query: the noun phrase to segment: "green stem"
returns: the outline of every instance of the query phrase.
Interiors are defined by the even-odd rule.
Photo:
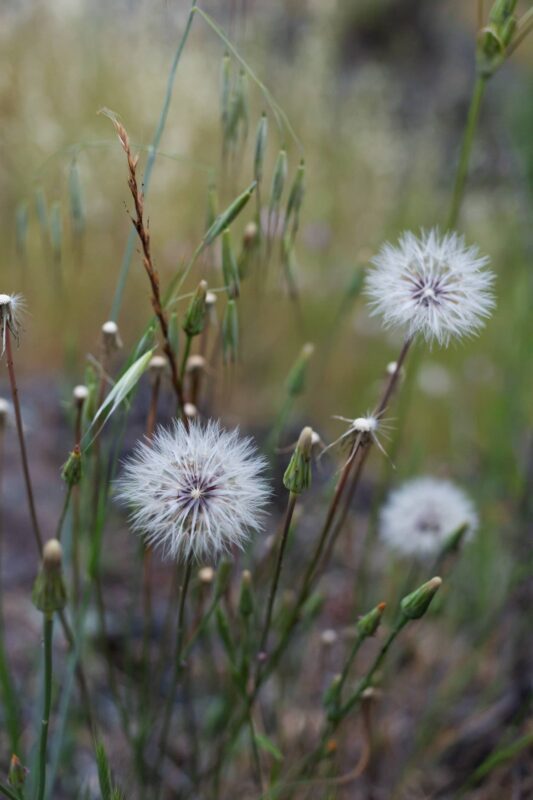
[[[162,771],[161,769],[166,749],[179,682],[183,666],[183,646],[185,627],[185,610],[186,598],[192,572],[193,560],[189,558],[186,564],[180,595],[177,626],[176,633],[176,643],[173,657],[174,671],[172,683],[166,704],[162,728],[159,743],[159,751],[158,767],[155,774],[162,777]],[[159,789],[157,796],[159,796],[163,788],[163,780],[160,778]]]
[[[20,798],[8,787],[2,783],[0,783],[0,794],[2,794],[10,800],[20,800]]]
[[[365,638],[365,637],[358,634],[354,642],[347,660],[341,673],[338,685],[338,697],[341,698],[342,691],[350,670],[357,654]]]
[[[60,542],[63,527],[67,514],[70,501],[72,494],[72,490],[73,486],[69,485],[66,492],[62,510],[58,523],[56,533],[56,539]]]
[[[453,230],[456,226],[464,191],[475,131],[477,126],[482,100],[486,86],[487,78],[483,76],[477,76],[475,82],[467,118],[466,126],[463,138],[459,162],[456,175],[451,205],[447,225],[447,230]]]
[[[38,800],[43,800],[45,791],[46,777],[47,741],[48,734],[52,689],[52,651],[53,619],[53,615],[45,615],[44,620],[44,704],[39,747],[39,779],[37,797]]]
[[[274,573],[270,589],[266,615],[262,633],[260,638],[259,653],[260,658],[264,654],[267,644],[275,598],[280,578],[283,559],[291,523],[297,499],[297,494],[290,492],[285,518],[278,551]]]
[[[184,378],[186,370],[187,362],[189,357],[193,339],[190,335],[186,335],[186,339],[182,361],[180,371],[180,381],[183,383]]]

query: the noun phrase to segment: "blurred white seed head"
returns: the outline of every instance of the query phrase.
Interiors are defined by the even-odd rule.
[[[199,580],[203,584],[210,584],[213,582],[215,575],[215,570],[211,567],[204,567],[199,570],[198,575]]]
[[[154,355],[151,359],[149,363],[149,368],[150,372],[153,377],[160,377],[162,373],[166,370],[168,363],[167,359],[161,355]]]
[[[489,262],[488,258],[480,255],[477,247],[467,247],[464,238],[455,233],[441,234],[434,229],[417,237],[411,232],[404,233],[396,246],[386,243],[372,261],[373,267],[366,277],[366,290],[373,313],[381,316],[386,327],[403,329],[409,337],[421,334],[429,344],[435,340],[442,345],[448,345],[451,339],[473,334],[481,328],[495,305],[492,290],[495,275],[486,268]]]
[[[110,320],[103,324],[101,329],[102,337],[102,343],[104,351],[107,356],[110,356],[122,348],[122,342],[117,323],[111,320]]]
[[[207,364],[206,360],[203,356],[199,355],[191,355],[187,360],[186,367],[186,371],[190,373],[205,370]]]
[[[192,419],[198,417],[198,410],[196,405],[189,402],[185,402],[183,409],[184,413],[187,418]]]
[[[326,629],[321,632],[321,642],[324,647],[330,647],[336,643],[338,636],[334,629]]]
[[[193,557],[204,560],[211,560],[235,547],[242,548],[250,533],[261,529],[269,490],[263,475],[267,461],[258,455],[251,439],[240,436],[238,430],[224,431],[218,422],[211,421],[204,426],[194,421],[187,430],[179,420],[169,429],[159,428],[150,443],[140,442],[131,458],[126,462],[122,476],[117,483],[118,499],[132,507],[131,521],[133,528],[144,536],[147,543],[161,548],[165,556],[173,559]]]
[[[352,419],[336,415],[332,418],[348,423],[348,429],[339,437],[322,451],[323,453],[348,439],[352,439],[359,435],[363,443],[367,443],[370,439],[386,457],[387,455],[378,437],[378,430],[381,434],[386,436],[390,426],[389,422],[372,414],[367,414],[366,416]]]
[[[392,492],[380,513],[379,528],[383,542],[401,555],[412,556],[422,559],[438,554],[449,539],[461,526],[468,525],[467,538],[473,535],[478,527],[478,517],[473,503],[463,490],[450,481],[428,477],[423,477],[410,480]]]
[[[18,341],[20,330],[20,320],[21,314],[24,308],[24,300],[20,294],[0,294],[0,333],[2,344],[2,355],[5,351],[7,330]]]
[[[89,390],[87,386],[79,384],[74,387],[72,393],[73,402],[76,407],[81,408],[89,396]]]
[[[0,430],[6,427],[9,422],[11,417],[12,409],[11,404],[5,398],[0,398]]]
[[[217,301],[217,296],[215,292],[211,291],[207,291],[205,299],[205,302],[208,307],[214,307]]]

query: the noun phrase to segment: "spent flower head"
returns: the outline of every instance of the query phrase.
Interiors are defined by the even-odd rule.
[[[466,537],[471,536],[478,528],[478,517],[472,502],[465,492],[450,481],[428,477],[422,477],[411,480],[392,492],[380,513],[380,534],[384,542],[392,549],[405,556],[414,556],[421,559],[435,555],[444,549],[453,535],[462,527],[467,526]]]
[[[18,341],[20,330],[20,316],[24,306],[24,301],[21,294],[0,294],[0,333],[2,345],[2,356],[5,351],[7,331],[9,330],[13,337]]]
[[[373,314],[381,315],[386,327],[402,328],[410,338],[420,333],[429,344],[435,340],[442,345],[448,345],[451,339],[473,334],[481,328],[494,307],[492,289],[494,274],[487,269],[489,258],[480,255],[477,247],[468,247],[461,236],[455,233],[441,234],[434,228],[428,232],[422,231],[419,237],[410,232],[404,232],[396,246],[386,243],[372,262],[373,266],[366,277],[366,288]]]
[[[224,431],[218,422],[210,421],[205,425],[191,420],[188,431],[179,420],[169,429],[159,428],[150,442],[140,442],[131,458],[126,462],[124,472],[118,482],[118,498],[132,507],[131,521],[134,529],[144,535],[147,542],[162,549],[165,555],[173,559],[193,557],[208,561],[236,546],[242,548],[251,531],[260,530],[269,493],[268,485],[263,475],[267,463],[257,452],[250,438],[241,437],[238,430]]]

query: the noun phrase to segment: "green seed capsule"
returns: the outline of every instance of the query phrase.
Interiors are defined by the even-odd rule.
[[[238,267],[232,247],[231,242],[230,228],[226,228],[222,234],[222,265],[224,280],[229,298],[235,298],[239,297],[240,287]]]
[[[191,300],[184,319],[183,325],[183,329],[187,336],[192,337],[199,335],[204,328],[207,308],[206,304],[207,282],[201,280]]]

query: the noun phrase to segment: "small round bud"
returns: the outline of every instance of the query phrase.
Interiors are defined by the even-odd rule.
[[[102,344],[105,355],[109,357],[122,348],[122,343],[116,322],[109,320],[103,324],[101,329],[102,337]]]
[[[207,281],[201,280],[195,292],[192,297],[183,322],[183,329],[188,337],[193,337],[199,335],[202,331],[205,325],[206,307]]]
[[[329,647],[333,646],[336,642],[338,638],[336,631],[332,629],[327,629],[322,632],[320,637],[321,643],[324,647]]]
[[[56,571],[61,568],[62,558],[62,548],[60,542],[56,539],[51,539],[45,543],[43,550],[43,567],[47,570]]]
[[[198,573],[198,577],[201,583],[206,584],[210,584],[213,582],[215,575],[215,570],[211,567],[202,567]]]
[[[80,483],[82,476],[82,463],[80,447],[76,445],[62,468],[61,475],[66,484],[70,487],[74,486]]]
[[[311,481],[311,464],[310,466],[312,447],[312,429],[307,426],[302,431],[295,449],[283,478],[284,485],[287,490],[293,494],[299,494],[309,488]]]
[[[435,577],[425,583],[412,593],[402,599],[401,604],[401,610],[404,617],[409,620],[421,618],[426,612],[432,600],[442,583],[441,577]]]

